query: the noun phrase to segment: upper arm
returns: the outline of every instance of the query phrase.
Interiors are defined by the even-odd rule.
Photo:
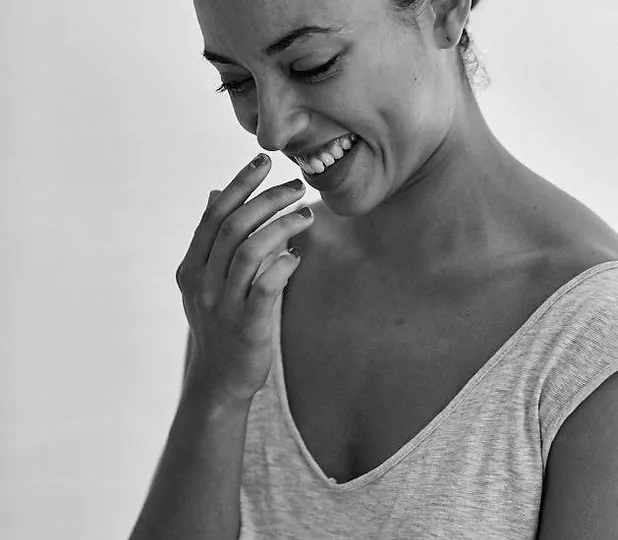
[[[537,540],[615,540],[618,536],[618,372],[607,379],[579,405],[563,424],[553,442],[548,456]]]

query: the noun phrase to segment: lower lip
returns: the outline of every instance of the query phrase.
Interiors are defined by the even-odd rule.
[[[307,183],[317,190],[327,192],[337,189],[345,180],[348,176],[357,154],[358,147],[360,146],[361,141],[357,140],[353,147],[343,155],[344,156],[329,167],[323,173],[313,174],[307,174],[304,170],[302,173]]]

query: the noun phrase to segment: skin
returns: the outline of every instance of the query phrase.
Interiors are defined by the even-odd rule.
[[[347,132],[359,134],[362,147],[353,171],[354,181],[335,193],[321,192],[322,200],[333,215],[351,217],[335,226],[345,229],[347,254],[359,260],[387,257],[406,245],[408,258],[422,265],[487,249],[489,241],[497,244],[513,233],[513,214],[522,211],[510,201],[521,200],[520,179],[534,176],[508,152],[492,134],[470,92],[464,88],[457,69],[455,47],[468,16],[470,2],[461,2],[447,14],[428,9],[419,21],[422,33],[413,32],[390,15],[385,2],[378,0],[355,0],[351,9],[351,0],[311,2],[274,0],[250,3],[239,0],[211,0],[195,4],[206,47],[237,60],[239,67],[215,64],[225,81],[252,80],[243,94],[231,98],[240,125],[255,136],[263,149],[284,151],[317,145]],[[301,22],[345,24],[349,29],[340,37],[319,36],[293,45],[280,56],[265,59],[256,53],[286,29],[298,26]],[[309,69],[320,65],[342,50],[348,50],[338,73],[319,84],[307,84],[291,81],[285,69]]]
[[[497,274],[498,266],[533,253],[542,253],[543,267],[537,274],[535,307],[568,279],[599,262],[618,259],[618,242],[615,232],[586,207],[520,163],[492,134],[473,96],[460,77],[455,49],[470,12],[470,1],[430,1],[418,19],[419,31],[401,23],[390,13],[385,0],[196,0],[195,7],[206,48],[236,60],[235,66],[214,63],[224,81],[247,81],[244,93],[230,98],[241,127],[255,135],[261,148],[290,155],[351,131],[361,137],[359,152],[348,180],[335,192],[320,192],[322,201],[314,207],[316,225],[297,239],[305,258],[305,271],[314,268],[310,252],[329,241],[336,246],[336,265],[350,272],[349,279],[360,278],[368,268],[398,268],[401,275],[415,275],[419,283],[428,283],[446,271],[457,284],[465,282],[462,276]],[[618,387],[614,376],[565,423],[551,449],[539,540],[611,537],[618,528],[618,520],[610,510],[618,505],[618,471],[612,449],[618,447],[618,433],[603,427],[618,424]],[[267,58],[259,52],[284,32],[305,24],[328,25],[334,23],[347,26],[338,36],[319,36],[298,41],[279,55]],[[335,73],[315,85],[298,81],[287,71],[315,69],[341,51],[345,53]],[[592,452],[591,435],[602,432],[605,451]],[[596,471],[594,482],[585,482],[591,468]],[[590,500],[604,500],[603,505],[590,506]],[[535,288],[529,283],[523,283],[520,290]],[[597,512],[595,521],[583,518]],[[321,270],[335,273],[334,265]],[[447,311],[443,298],[436,300]],[[303,273],[303,264],[294,279]]]

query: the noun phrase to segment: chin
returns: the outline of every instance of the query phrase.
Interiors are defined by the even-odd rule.
[[[361,216],[369,213],[382,202],[382,198],[377,201],[372,201],[367,193],[359,194],[352,189],[348,189],[339,193],[331,192],[320,192],[321,198],[325,205],[334,213],[343,217],[352,217]]]

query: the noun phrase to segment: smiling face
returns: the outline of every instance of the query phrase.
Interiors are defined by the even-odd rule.
[[[416,180],[415,174],[453,128],[458,99],[461,88],[456,67],[455,49],[442,46],[435,23],[436,17],[432,3],[419,20],[420,32],[403,24],[394,14],[387,0],[200,0],[195,0],[197,16],[204,38],[205,50],[218,55],[209,57],[230,89],[230,98],[239,123],[249,132],[255,134],[261,147],[267,150],[281,150],[291,159],[347,133],[357,134],[358,142],[352,153],[335,166],[325,185],[304,172],[305,179],[320,190],[324,202],[339,215],[357,215],[366,212]],[[330,29],[308,34],[265,51],[283,36],[306,25]],[[232,63],[223,63],[221,57],[227,58]]]

